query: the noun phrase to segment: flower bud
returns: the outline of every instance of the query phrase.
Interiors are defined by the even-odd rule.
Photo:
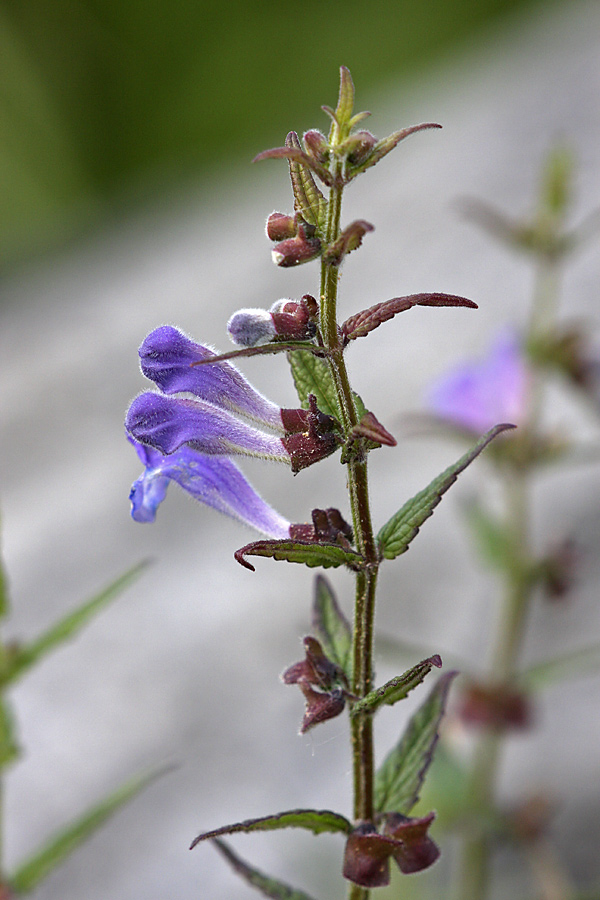
[[[295,217],[275,211],[269,215],[266,225],[266,233],[268,238],[273,241],[280,241],[294,237],[297,233],[297,225]]]
[[[370,132],[365,130],[361,130],[351,135],[345,143],[344,148],[346,150],[348,162],[354,165],[357,165],[365,161],[371,153],[377,141],[376,137]]]
[[[253,347],[267,343],[274,339],[277,333],[273,318],[269,311],[262,309],[243,309],[234,313],[230,318],[227,324],[227,330],[233,343],[243,347]]]
[[[295,266],[302,263],[308,262],[320,256],[321,252],[321,241],[316,237],[307,239],[299,235],[295,237],[285,240],[277,244],[272,251],[272,258],[274,263],[279,266],[285,268]]]
[[[319,130],[313,129],[306,132],[303,136],[303,142],[307,153],[316,160],[321,163],[327,163],[329,156],[329,147],[328,142],[324,135]]]

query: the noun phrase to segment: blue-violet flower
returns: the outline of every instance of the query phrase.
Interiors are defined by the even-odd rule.
[[[518,337],[513,333],[505,333],[493,344],[487,358],[479,362],[470,362],[462,365],[436,383],[429,391],[427,406],[436,415],[475,432],[484,432],[500,422],[521,423],[526,413],[526,403],[529,381],[529,374]]]
[[[130,494],[132,518],[137,522],[146,523],[155,521],[157,507],[164,500],[170,481],[174,481],[195,498],[221,512],[237,519],[273,539],[289,538],[290,523],[261,498],[248,482],[237,466],[230,460],[221,456],[206,456],[185,445],[171,455],[163,455],[152,447],[143,445],[129,437],[145,467],[145,471],[133,485]]]

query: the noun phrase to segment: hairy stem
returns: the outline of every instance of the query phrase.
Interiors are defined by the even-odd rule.
[[[372,689],[373,669],[373,643],[375,599],[378,565],[378,557],[371,519],[366,453],[358,447],[347,463],[347,478],[356,547],[367,561],[367,567],[356,575],[356,586],[353,637],[353,693],[362,698]],[[337,326],[337,311],[338,267],[325,261],[322,265],[321,288],[321,330],[336,391],[343,429],[347,438],[358,421],[356,406],[350,385]],[[373,804],[374,760],[372,718],[368,713],[352,717],[351,726],[354,796],[354,817],[358,820],[373,820]],[[341,164],[336,162],[333,169],[334,183],[330,193],[326,234],[327,245],[336,240],[340,232],[342,192],[341,179],[335,177],[341,173]],[[368,900],[369,890],[352,884],[349,889],[349,900]]]

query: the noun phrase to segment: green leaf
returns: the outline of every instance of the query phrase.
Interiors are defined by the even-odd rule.
[[[557,657],[540,663],[524,672],[519,677],[519,682],[528,689],[535,690],[544,689],[567,679],[592,674],[600,670],[600,644],[595,644]]]
[[[10,705],[4,700],[0,700],[0,771],[5,769],[19,758],[21,752],[16,737],[16,731],[14,719]]]
[[[434,757],[423,785],[417,809],[425,812],[435,808],[436,814],[436,826],[447,831],[453,828],[468,815],[470,798],[469,771],[442,738],[436,746]]]
[[[352,831],[352,825],[346,818],[328,810],[296,809],[268,816],[247,820],[199,834],[193,841],[189,849],[193,849],[199,842],[226,834],[243,833],[278,830],[288,828],[301,828],[309,830],[316,834],[327,832],[340,832],[348,834]]]
[[[315,581],[315,591],[312,616],[312,625],[321,643],[326,656],[333,662],[338,665],[350,680],[352,672],[352,636],[350,624],[339,607],[332,587],[326,578],[321,575],[317,575]]]
[[[422,525],[432,514],[446,492],[455,482],[458,476],[485,448],[498,434],[515,426],[508,424],[499,424],[490,430],[465,454],[453,465],[448,468],[424,489],[410,500],[382,527],[377,537],[383,557],[391,560],[406,551]]]
[[[407,815],[418,800],[420,788],[432,759],[435,746],[437,742],[439,725],[443,715],[450,685],[457,672],[449,672],[439,679],[426,700],[411,718],[405,732],[398,743],[388,755],[376,774],[375,787],[375,806],[378,813],[399,812]]]
[[[308,895],[301,891],[296,890],[278,880],[266,875],[252,867],[231,850],[226,843],[216,837],[212,842],[238,875],[250,885],[272,900],[313,900]]]
[[[465,509],[467,522],[473,537],[474,543],[481,557],[492,567],[502,572],[522,570],[523,562],[520,551],[510,531],[504,523],[496,520],[483,510],[479,504],[470,502]]]
[[[312,567],[321,566],[325,568],[345,565],[354,570],[362,569],[364,562],[364,558],[354,550],[346,549],[339,544],[327,543],[318,543],[306,541],[283,540],[279,541],[259,540],[246,545],[235,552],[235,559],[244,567],[254,571],[255,567],[244,558],[248,555],[258,556],[302,564]]]
[[[361,712],[374,712],[382,705],[393,705],[397,702],[407,697],[410,692],[422,682],[434,666],[439,668],[443,665],[439,655],[434,655],[422,661],[401,675],[393,678],[380,687],[371,692],[353,705],[350,716],[354,716]]]
[[[327,201],[316,184],[310,168],[302,162],[310,162],[312,167],[315,163],[310,156],[303,154],[302,159],[295,160],[291,158],[288,159],[294,199],[294,210],[307,222],[313,225],[318,229],[324,223],[326,215]],[[298,136],[295,132],[290,132],[286,138],[286,146],[303,152]],[[322,177],[324,172],[329,173],[325,166],[319,165],[318,170],[325,183],[329,183],[326,177]]]
[[[10,887],[16,894],[24,894],[33,890],[49,875],[52,870],[64,862],[76,848],[98,830],[109,818],[138,794],[165,771],[161,770],[132,779],[118,789],[56,835],[30,858],[19,866],[15,873],[7,879]]]
[[[1,687],[15,681],[44,657],[67,640],[75,637],[91,619],[101,611],[141,575],[148,563],[144,561],[137,564],[110,584],[82,606],[66,616],[29,644],[17,648],[12,655],[0,683]]]
[[[297,392],[301,403],[304,408],[308,408],[308,395],[312,393],[316,396],[318,408],[324,413],[338,419],[340,418],[335,387],[327,362],[311,353],[306,351],[295,351],[287,355]]]

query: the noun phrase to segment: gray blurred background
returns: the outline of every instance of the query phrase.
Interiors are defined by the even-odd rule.
[[[510,254],[457,215],[455,201],[464,194],[479,196],[516,215],[532,208],[541,160],[557,139],[569,142],[578,164],[574,222],[600,204],[600,8],[597,2],[406,2],[293,7],[133,2],[4,2],[0,6],[1,74],[0,210],[2,419],[1,498],[4,554],[13,598],[9,635],[31,637],[139,559],[152,557],[152,569],[79,638],[41,666],[12,693],[24,755],[7,779],[6,855],[13,865],[52,831],[139,770],[167,763],[175,767],[112,821],[34,894],[40,900],[155,900],[257,896],[234,877],[210,847],[185,849],[199,830],[297,805],[349,810],[349,754],[341,718],[300,739],[301,696],[277,681],[284,667],[297,659],[308,626],[313,574],[300,567],[259,561],[254,576],[234,563],[231,553],[253,536],[172,488],[154,526],[138,526],[129,519],[127,493],[140,468],[121,428],[129,399],[146,386],[137,369],[137,346],[149,329],[169,321],[200,340],[227,350],[225,321],[239,306],[269,306],[276,298],[317,291],[317,264],[287,272],[273,268],[262,222],[272,209],[291,209],[285,163],[247,164],[260,149],[280,143],[289,128],[328,127],[320,103],[335,104],[339,64],[349,65],[357,87],[357,107],[374,111],[368,125],[378,136],[419,121],[439,121],[445,128],[413,137],[348,192],[344,219],[367,218],[377,229],[344,265],[341,315],[399,294],[438,289],[474,298],[480,310],[414,310],[352,349],[349,361],[356,387],[389,429],[401,438],[404,412],[420,408],[427,383],[463,356],[481,354],[500,326],[526,317],[532,280],[528,260]],[[488,472],[483,461],[463,476],[405,558],[382,573],[380,630],[430,649],[483,664],[497,586],[471,557],[461,522],[460,501],[483,489]],[[542,695],[536,730],[511,742],[502,781],[507,799],[538,788],[550,793],[559,808],[553,833],[571,879],[582,887],[600,878],[597,849],[600,832],[600,682],[590,675]],[[598,640],[598,466],[540,478],[536,496],[540,546],[573,528],[585,552],[577,588],[566,606],[535,608],[526,653],[530,662]],[[239,853],[323,899],[342,897],[339,838],[290,833],[237,839]],[[459,445],[412,437],[372,455],[374,516],[379,524],[461,452]],[[314,505],[346,507],[343,470],[333,458],[297,476],[256,461],[243,466],[254,484],[292,521],[305,521]],[[598,243],[577,255],[565,278],[564,317],[597,319]],[[255,385],[284,406],[295,402],[284,360],[250,360],[243,368]],[[497,895],[536,896],[520,861],[500,859]],[[598,430],[558,391],[552,415],[594,440]],[[380,754],[395,740],[412,706],[382,713],[377,727]],[[418,897],[422,879],[406,879],[380,897]],[[341,571],[330,576],[348,611],[353,581]],[[380,678],[396,673],[399,662],[381,656]],[[345,22],[330,36],[337,10]],[[444,863],[430,877],[445,877]]]

